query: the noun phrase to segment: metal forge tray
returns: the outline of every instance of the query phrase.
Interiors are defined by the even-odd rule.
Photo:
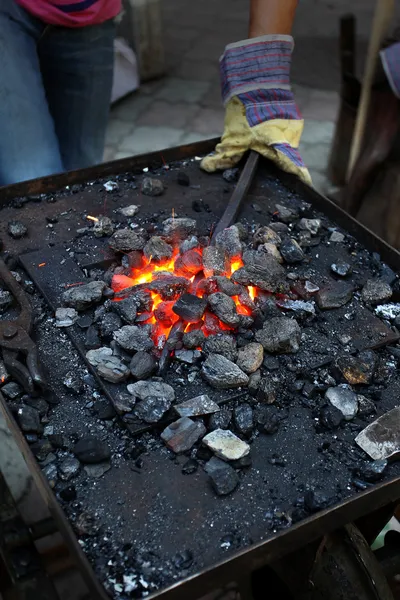
[[[203,550],[202,566],[184,580],[151,596],[164,599],[197,598],[208,591],[274,560],[347,523],[395,501],[400,498],[400,479],[395,467],[390,479],[363,492],[349,491],[348,497],[341,502],[278,533],[267,531],[263,522],[252,524],[251,535],[262,540],[239,551],[223,556],[223,551],[215,552],[207,548],[207,536]],[[5,228],[8,220],[22,216],[29,219],[35,227],[35,234],[28,240],[12,241],[9,245],[12,251],[28,254],[21,256],[23,265],[32,273],[37,262],[35,257],[43,256],[43,240],[47,233],[42,213],[40,222],[36,204],[27,204],[18,216],[10,201],[52,192],[56,195],[67,186],[76,188],[73,195],[63,192],[56,204],[48,204],[45,208],[46,215],[60,213],[60,207],[74,207],[92,214],[100,214],[106,194],[88,194],[88,187],[79,184],[115,176],[121,173],[141,173],[144,167],[157,171],[163,164],[203,155],[213,148],[215,140],[152,154],[114,162],[88,169],[28,182],[0,189],[0,201],[3,206],[0,224],[0,231]],[[329,201],[296,179],[278,171],[271,165],[263,160],[239,219],[252,217],[250,204],[267,202],[269,208],[287,196],[300,197],[341,227],[372,252],[378,252],[383,260],[396,272],[400,271],[400,254]],[[239,506],[233,506],[231,500],[214,499],[211,494],[201,494],[206,478],[196,476],[195,486],[186,484],[181,510],[181,519],[175,523],[177,531],[183,532],[179,543],[188,542],[192,537],[201,535],[201,525],[219,501],[224,511],[231,511],[238,521],[246,522],[252,494],[249,490]],[[95,576],[77,543],[64,514],[57,508],[51,490],[46,489],[47,501],[55,518],[78,559],[88,581],[95,581]],[[189,164],[191,181],[197,177],[203,181],[208,177],[210,182],[206,192],[208,202],[213,202],[209,225],[222,215],[229,193],[213,190],[213,177],[197,173],[197,163]],[[161,467],[153,464],[151,469],[159,478],[150,487],[150,494],[174,485],[171,479],[172,470],[164,456]],[[175,209],[180,216],[186,216],[189,207],[183,190],[171,182],[169,200],[174,196]],[[96,243],[81,260],[82,267],[105,261],[104,248]],[[53,306],[57,300],[43,278],[40,288]],[[192,505],[195,515],[189,524],[184,512],[187,501]],[[146,519],[146,504],[142,501],[137,504],[141,519]],[[30,467],[35,477],[41,476],[37,464],[31,459]],[[381,413],[393,406],[389,399],[380,405]],[[68,242],[70,234],[66,228],[61,234],[61,241]],[[227,531],[217,530],[214,541],[221,538]],[[132,197],[131,202],[143,204],[143,198]],[[158,208],[166,200],[162,197],[154,201]],[[111,479],[111,486],[118,486],[118,475]],[[92,593],[99,596],[99,587],[94,584]],[[175,540],[164,540],[167,546],[173,547]],[[59,248],[51,252],[55,255],[63,250]],[[40,478],[42,490],[44,478]],[[396,386],[392,394],[398,392]]]

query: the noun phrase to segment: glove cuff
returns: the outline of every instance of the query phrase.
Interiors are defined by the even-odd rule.
[[[381,51],[380,54],[381,59],[383,68],[385,72],[391,88],[396,97],[400,98],[400,42],[398,42]]]
[[[294,46],[293,37],[285,35],[267,35],[256,38],[241,41],[228,45],[220,59],[220,67],[222,96],[225,105],[233,97],[244,93],[262,89],[273,89],[290,90],[290,73],[291,57]]]

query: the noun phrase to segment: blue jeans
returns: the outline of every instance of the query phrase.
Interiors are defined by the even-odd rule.
[[[115,29],[113,21],[108,21],[100,25],[74,29],[50,26],[32,16],[12,0],[0,0],[0,186],[73,169],[86,167],[101,162],[110,103],[113,73],[113,44]]]

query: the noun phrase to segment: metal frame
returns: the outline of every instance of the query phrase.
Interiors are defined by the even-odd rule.
[[[235,579],[239,580],[249,573],[303,546],[352,521],[399,500],[400,496],[400,477],[376,486],[304,520],[267,540],[256,544],[231,556],[225,560],[149,597],[159,600],[184,600],[197,598]],[[0,188],[0,207],[15,197],[52,192],[66,186],[127,172],[140,173],[144,167],[160,167],[163,163],[186,159],[209,152],[214,146],[217,140],[208,141],[131,158],[112,162],[90,168]],[[88,587],[92,598],[107,598],[77,540],[62,510],[43,475],[17,425],[9,413],[0,395],[0,409],[7,413],[11,432],[15,437],[33,476],[71,553],[75,558]],[[290,189],[303,195],[316,209],[321,211],[345,229],[372,251],[378,252],[383,260],[396,270],[400,271],[400,253],[391,247],[329,200],[293,176],[281,172],[270,163],[263,163],[268,165],[271,175],[278,178]],[[274,192],[264,186],[265,193],[274,196]]]

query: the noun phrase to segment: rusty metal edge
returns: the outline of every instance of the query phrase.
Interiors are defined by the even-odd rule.
[[[70,554],[75,566],[81,575],[92,600],[110,600],[103,587],[97,579],[87,558],[82,550],[65,514],[52,491],[36,460],[31,451],[7,405],[0,391],[0,410],[3,414],[12,435],[26,463],[43,501],[47,507]]]

